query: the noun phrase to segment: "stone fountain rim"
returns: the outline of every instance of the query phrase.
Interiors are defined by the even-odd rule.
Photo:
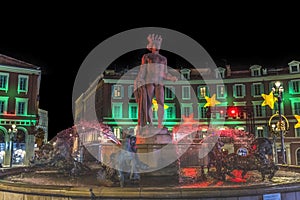
[[[98,197],[104,197],[108,198],[113,197],[119,197],[123,199],[130,198],[167,198],[193,198],[201,196],[202,198],[220,197],[253,196],[267,194],[271,193],[292,192],[300,191],[300,185],[298,181],[293,183],[287,183],[268,185],[247,185],[227,187],[218,186],[197,188],[180,186],[172,187],[126,187],[122,188],[118,187],[108,187],[106,186],[92,187],[93,193]],[[91,196],[90,189],[91,187],[59,185],[39,185],[3,180],[0,179],[0,191],[12,193],[25,194],[41,196],[70,197],[83,198],[87,198]],[[24,168],[8,169],[7,168],[8,174],[0,174],[0,177],[11,175],[19,174],[19,173],[31,171],[34,168],[28,167],[22,167]]]
[[[300,187],[299,183],[285,183],[287,184],[265,185],[260,185],[242,186],[229,188],[215,187],[211,188],[207,187],[203,188],[184,188],[179,186],[177,187],[126,187],[122,188],[118,187],[104,187],[106,186],[93,187],[93,192],[96,196],[107,197],[138,198],[146,198],[155,197],[159,198],[168,197],[178,198],[205,197],[223,197],[246,196],[261,195],[271,193],[289,192],[300,191]],[[44,185],[36,185],[25,183],[13,182],[5,180],[0,180],[0,191],[5,191],[5,192],[43,196],[77,197],[75,198],[81,197],[83,198],[90,197],[90,187],[66,186]]]

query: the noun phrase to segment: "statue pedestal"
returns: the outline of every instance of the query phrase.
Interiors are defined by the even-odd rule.
[[[148,165],[149,165],[149,169],[154,169],[153,171],[147,172],[142,174],[142,176],[177,176],[178,174],[177,160],[176,145],[172,143],[172,136],[169,131],[165,128],[161,129],[154,127],[146,127],[138,129],[136,137],[137,139],[136,145],[137,144],[138,153],[141,153],[140,160]],[[168,163],[169,159],[175,161],[162,168],[160,166],[165,165],[161,163]],[[143,153],[146,156],[142,156]]]
[[[172,143],[172,137],[170,133],[167,128],[164,128],[160,129],[155,127],[149,126],[145,127],[140,127],[137,129],[136,136],[137,140],[136,144],[167,144]]]

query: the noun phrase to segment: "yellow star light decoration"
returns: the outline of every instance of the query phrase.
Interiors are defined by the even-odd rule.
[[[216,106],[214,105],[220,104],[220,102],[216,100],[216,94],[213,94],[211,98],[210,98],[207,96],[205,96],[205,98],[207,102],[204,106],[205,107],[212,106]]]
[[[264,106],[268,105],[271,109],[274,109],[274,103],[278,100],[276,96],[275,98],[272,91],[268,94],[270,95],[265,94],[261,94],[261,96],[265,99],[262,103],[261,105]]]
[[[294,115],[298,122],[296,122],[298,123],[294,125],[294,128],[300,128],[300,115]]]
[[[158,109],[158,104],[156,100],[154,99],[152,99],[153,109],[155,111],[159,110]],[[165,110],[169,108],[169,106],[165,104],[164,103],[164,108]]]

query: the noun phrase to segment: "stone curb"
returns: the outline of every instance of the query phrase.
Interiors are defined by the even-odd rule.
[[[299,183],[295,183],[291,184],[286,184],[270,186],[248,186],[232,188],[224,188],[220,187],[208,188],[191,188],[169,187],[138,187],[134,188],[104,187],[92,188],[93,193],[95,194],[97,198],[120,198],[124,199],[143,198],[170,198],[174,199],[199,198],[234,197],[241,197],[258,196],[271,193],[281,193],[296,192],[300,191],[300,187]],[[91,196],[89,187],[72,187],[33,185],[18,183],[14,183],[2,180],[0,180],[0,191],[23,194],[27,194],[41,196],[54,196],[59,197],[82,198],[88,198]]]

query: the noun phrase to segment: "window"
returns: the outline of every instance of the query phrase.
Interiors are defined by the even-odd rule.
[[[176,118],[176,115],[175,104],[165,104],[169,107],[165,110],[164,114],[165,112],[165,119],[172,119]]]
[[[112,97],[115,99],[119,99],[123,98],[124,95],[122,94],[124,93],[123,90],[124,90],[123,87],[124,86],[118,85],[113,85],[112,88],[113,86],[112,93]]]
[[[198,109],[198,116],[200,119],[207,118],[207,108],[204,108],[205,103],[204,105],[203,103],[199,104]]]
[[[264,127],[260,126],[259,125],[256,129],[256,130],[257,135],[256,133],[257,137],[265,137],[264,134]]]
[[[137,119],[138,117],[138,105],[136,103],[132,104],[130,102],[129,107],[129,118],[132,119]]]
[[[16,108],[15,113],[18,115],[27,115],[27,113],[28,99],[26,98],[17,98],[16,96]]]
[[[298,81],[294,81],[293,84],[292,88],[294,92],[295,93],[299,93],[300,92],[299,88],[300,82]]]
[[[261,97],[261,95],[263,92],[263,84],[261,83],[253,83],[252,86],[251,90],[252,88],[252,96],[257,97]]]
[[[298,72],[299,70],[298,71],[298,66],[294,65],[296,66],[291,66],[291,72]]]
[[[187,69],[184,69],[180,70],[181,75],[181,79],[184,80],[189,80],[190,78],[190,71],[192,70]]]
[[[189,77],[189,75],[190,74],[186,73],[181,74],[183,75],[184,79],[187,79],[188,81]]]
[[[227,96],[226,89],[224,85],[217,85],[217,98],[226,98]]]
[[[25,112],[25,102],[18,102],[18,105],[17,114],[19,114],[23,115]]]
[[[198,92],[198,98],[201,99],[206,97],[204,96],[209,96],[209,91],[208,86],[202,85],[203,86],[198,86],[197,90]]]
[[[181,106],[181,115],[185,117],[189,117],[193,112],[192,103],[182,103]]]
[[[252,101],[253,109],[254,115],[253,113],[254,117],[265,117],[266,115],[266,106],[261,106],[262,102],[263,101]]]
[[[120,118],[124,117],[122,115],[122,103],[112,103],[112,117],[115,118]]]
[[[135,98],[134,93],[134,85],[129,85],[128,88],[128,98],[130,99],[134,99]]]
[[[4,113],[4,109],[6,108],[4,108],[5,102],[1,100],[0,101],[0,114],[3,114]]]
[[[18,78],[18,93],[23,92],[27,93],[28,89],[28,76],[24,75],[19,75]]]
[[[168,100],[173,100],[175,97],[175,88],[172,86],[166,86],[165,89],[165,99]]]
[[[300,137],[300,128],[296,128],[295,131],[295,137]]]
[[[289,83],[289,92],[292,94],[300,94],[300,80],[291,80]]]
[[[300,102],[294,102],[294,114],[296,115],[300,115]]]
[[[261,70],[262,66],[258,65],[254,65],[250,67],[251,75],[252,76],[261,76]]]
[[[189,107],[184,107],[183,110],[183,114],[186,118],[187,117],[191,114],[191,108]]]
[[[262,106],[260,105],[255,105],[254,108],[255,109],[254,112],[256,117],[262,117],[263,116],[262,113]]]
[[[254,110],[254,117],[265,117],[265,107],[262,107],[261,104],[257,104],[253,106]]]
[[[291,97],[293,98],[289,98],[291,102],[291,106],[292,114],[295,115],[300,115],[300,101],[299,97]],[[280,105],[282,106],[281,108],[284,106]]]
[[[256,69],[257,70],[253,70],[253,76],[260,76],[260,70]]]
[[[6,114],[7,113],[7,109],[8,99],[10,97],[0,97],[0,114]]]
[[[292,60],[289,64],[288,62],[290,73],[298,73],[300,70],[299,71],[299,66],[300,62],[298,61],[293,60],[293,62]]]
[[[182,99],[185,100],[190,99],[190,86],[182,86]]]
[[[245,85],[241,84],[235,84],[233,87],[234,93],[234,97],[237,98],[244,98],[245,94]]]
[[[4,90],[6,93],[8,90],[8,85],[9,75],[8,73],[4,73],[0,72],[0,90]]]

